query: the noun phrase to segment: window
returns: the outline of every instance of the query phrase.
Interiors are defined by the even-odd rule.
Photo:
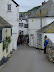
[[[11,29],[11,37],[12,35],[12,27]]]
[[[8,11],[11,11],[11,4],[9,4],[8,7]]]
[[[21,35],[21,30],[19,30],[19,35]]]
[[[19,23],[19,27],[23,27],[23,23]]]
[[[24,28],[28,28],[28,24],[24,24]]]
[[[19,30],[19,35],[23,35],[23,31]]]
[[[23,32],[22,30],[22,34],[23,36]]]

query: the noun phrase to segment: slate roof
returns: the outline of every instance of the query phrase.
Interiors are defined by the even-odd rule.
[[[16,5],[16,7],[19,6],[18,2],[17,4],[14,0],[12,0]]]
[[[22,20],[27,20],[28,16],[26,19],[26,15],[21,15],[23,14],[19,13],[19,19],[20,21],[22,16]]]
[[[30,18],[43,16],[44,17],[48,16],[46,17],[50,16],[54,16],[54,4],[53,0],[50,0],[47,2],[39,8],[32,14],[31,13]]]
[[[0,27],[12,27],[12,25],[10,24],[0,16]]]
[[[43,27],[43,28],[38,30],[37,32],[42,33],[54,33],[54,21],[48,25]]]

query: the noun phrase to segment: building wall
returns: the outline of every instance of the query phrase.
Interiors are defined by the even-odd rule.
[[[28,19],[28,21],[29,27],[28,25],[29,29],[28,27],[29,33],[29,46],[31,46],[31,34],[33,34],[34,38],[33,48],[34,47],[36,47],[37,41],[37,33],[36,32],[39,28],[40,30],[40,18],[32,18]]]
[[[3,52],[3,56],[7,57],[10,53],[12,50],[12,41],[8,46],[8,52],[6,54],[6,48]]]
[[[48,38],[54,43],[54,33],[44,33],[44,37],[46,34]]]
[[[28,18],[29,30],[36,30],[40,29],[40,18],[30,18],[29,20]]]
[[[3,50],[2,52],[3,46],[2,48],[2,43],[0,43],[0,61],[2,59],[3,55]]]
[[[18,36],[19,30],[19,7],[16,7],[16,4],[14,3],[10,0],[0,0],[0,16],[1,16],[12,25],[14,26],[12,27],[13,31],[11,32],[13,32],[12,37],[13,35],[12,40],[13,38],[14,37],[14,40],[12,41],[13,47],[13,49],[17,50],[15,49],[17,49],[14,45],[14,41],[18,42],[17,41],[17,40],[14,36],[19,37]],[[8,4],[11,4],[11,12],[8,12],[7,7]],[[14,35],[15,34],[17,35]],[[17,44],[16,43],[16,45],[17,45]]]
[[[36,28],[36,30],[40,29],[41,21],[41,19],[39,18],[29,18],[28,20],[29,26],[29,30],[35,30]],[[42,27],[43,27],[49,24],[54,21],[54,17],[43,17],[42,20]],[[33,21],[32,22],[32,20],[33,20]]]
[[[33,46],[36,47],[37,45],[37,35],[36,31],[41,28],[40,26],[41,24],[41,19],[39,18],[30,18],[28,19],[29,29],[28,27],[29,30],[29,46],[31,46],[31,37],[30,39],[31,36],[30,35],[33,34],[34,38],[34,42]],[[43,27],[49,24],[54,21],[54,17],[45,17],[43,18],[42,19],[42,28]],[[43,49],[43,46],[42,47]]]
[[[12,40],[11,34],[11,28],[3,28],[2,33],[2,41],[6,39],[6,37],[10,36]],[[8,52],[6,54],[6,49],[3,51],[2,49],[3,55],[3,56],[7,57],[8,53],[9,55],[12,50],[12,41],[11,42],[8,46]],[[2,48],[3,50],[3,47]]]
[[[15,20],[19,20],[19,14],[18,11],[19,13],[19,8],[15,6],[17,5],[10,0],[0,0],[0,15],[7,20],[13,20],[11,21]],[[11,4],[11,11],[10,13],[7,9],[7,5],[10,4]]]
[[[43,27],[53,22],[54,21],[54,17],[45,17],[43,18],[42,19],[42,27]]]
[[[6,37],[10,36],[11,38],[11,28],[3,28],[2,33],[2,39],[3,41]],[[6,31],[7,29],[7,33]]]

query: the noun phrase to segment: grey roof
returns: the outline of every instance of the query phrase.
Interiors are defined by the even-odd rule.
[[[23,16],[20,12],[19,17],[19,19],[20,21],[22,16],[22,20],[27,20],[28,16],[24,15]]]
[[[37,17],[44,16],[42,17],[49,16],[54,16],[54,1],[52,0],[50,0],[47,2],[39,8],[32,14],[31,13],[30,17]]]
[[[10,24],[0,16],[0,27],[12,27],[12,25]]]
[[[54,33],[54,21],[48,25],[43,27],[43,28],[38,30],[37,32],[42,33]]]

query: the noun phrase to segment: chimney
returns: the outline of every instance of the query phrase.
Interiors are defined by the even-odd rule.
[[[47,2],[43,1],[45,2],[42,2],[42,6],[43,5]]]

